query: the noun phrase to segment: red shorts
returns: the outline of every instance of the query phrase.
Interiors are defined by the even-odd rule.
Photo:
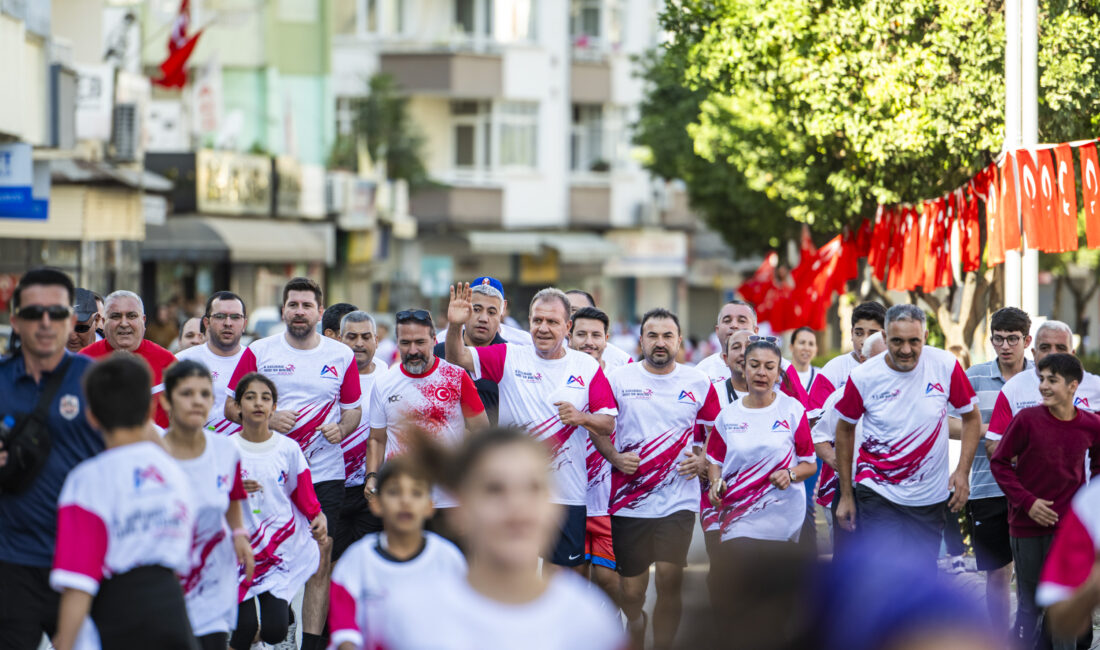
[[[586,517],[585,552],[586,561],[599,566],[603,566],[615,570],[616,568],[615,555],[613,550],[610,515]]]

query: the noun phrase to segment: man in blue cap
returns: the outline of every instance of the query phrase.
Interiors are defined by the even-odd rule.
[[[506,326],[501,323],[507,304],[504,297],[503,284],[498,280],[488,276],[475,279],[471,284],[472,298],[472,312],[468,321],[462,325],[464,342],[466,346],[479,347],[508,342],[531,345],[531,336],[522,330]],[[485,407],[492,425],[496,426],[499,402],[498,387],[495,382],[481,379],[474,382],[480,398]],[[445,359],[445,345],[442,341],[447,331],[442,331],[437,338],[440,342],[434,347],[434,353],[437,357]]]

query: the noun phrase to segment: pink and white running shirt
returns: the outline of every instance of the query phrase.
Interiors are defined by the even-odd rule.
[[[230,439],[212,431],[203,431],[207,446],[198,458],[176,461],[189,480],[197,510],[195,532],[191,550],[191,569],[181,579],[191,626],[196,636],[230,631],[236,627],[239,570],[231,532],[225,516],[231,501],[247,500],[240,473],[240,454],[237,446]]]
[[[58,500],[58,535],[50,581],[51,588],[59,591],[69,587],[95,596],[102,581],[143,566],[163,566],[185,576],[189,572],[196,513],[190,482],[174,460],[155,442],[138,442],[106,450],[80,463],[67,475]]]
[[[839,419],[839,414],[835,407],[844,394],[844,389],[838,389],[828,397],[820,409],[820,418],[811,429],[811,436],[813,444],[828,443],[835,447],[836,426]],[[816,502],[823,506],[829,506],[837,494],[839,487],[839,474],[829,465],[823,463],[818,480]],[[858,449],[861,443],[862,429],[862,419],[855,426],[854,449]],[[852,477],[855,477],[858,460],[858,453],[853,453],[852,468]]]
[[[713,531],[719,529],[719,509],[715,508],[710,504],[709,497],[710,484],[708,478],[705,476],[700,478],[700,489],[701,493],[700,506],[700,518],[703,531]],[[719,404],[720,412],[732,403],[744,398],[748,393],[734,389],[732,396],[725,382],[714,385]]]
[[[370,408],[372,391],[376,380],[388,369],[388,365],[379,359],[374,359],[375,369],[369,374],[359,374],[361,393],[361,404],[362,408],[360,422],[356,429],[339,443],[344,457],[345,473],[345,487],[362,486],[365,481],[365,460],[367,443],[370,432]]]
[[[809,415],[811,419],[820,417],[825,401],[834,393],[845,386],[852,370],[860,364],[859,360],[854,357],[852,353],[846,353],[829,360],[816,375],[812,386],[808,387],[809,393]]]
[[[227,386],[227,393],[231,397],[241,377],[256,370],[271,379],[278,389],[277,410],[298,412],[297,422],[287,435],[299,444],[309,464],[314,482],[345,480],[345,466],[340,445],[329,442],[319,430],[322,425],[341,421],[341,409],[353,409],[361,404],[361,388],[353,351],[344,344],[322,336],[315,349],[299,350],[290,346],[284,332],[252,342],[243,354]]]
[[[985,437],[991,440],[1000,440],[1014,417],[1020,410],[1041,404],[1042,400],[1039,390],[1040,380],[1037,369],[1018,373],[1005,383],[996,399]],[[1100,411],[1100,378],[1093,374],[1086,372],[1075,394],[1074,405],[1079,408],[1094,412]]]
[[[255,569],[251,583],[244,583],[242,572],[238,598],[243,601],[265,592],[288,602],[317,570],[320,559],[319,548],[310,531],[309,524],[321,511],[307,464],[300,448],[288,437],[273,433],[269,439],[261,443],[250,442],[238,434],[229,438],[237,444],[241,458],[241,476],[243,480],[257,481],[262,489],[248,494],[244,517],[255,559]]]
[[[616,420],[616,450],[621,453],[638,453],[641,461],[636,473],[628,475],[612,468],[609,515],[643,518],[665,517],[681,510],[696,511],[698,482],[695,476],[681,477],[676,468],[694,446],[702,446],[694,440],[697,426],[711,427],[720,409],[717,395],[707,376],[696,369],[678,364],[669,374],[651,374],[641,362],[623,367],[611,373],[609,380],[619,411]]]
[[[211,373],[213,386],[214,404],[206,423],[206,428],[219,434],[227,436],[237,432],[241,429],[241,425],[224,418],[224,404],[227,397],[227,386],[246,348],[241,347],[235,355],[225,357],[214,354],[210,349],[209,344],[201,344],[176,353],[177,360],[191,360],[203,364]]]
[[[394,593],[383,603],[381,641],[375,646],[380,650],[511,650],[521,647],[525,650],[622,650],[627,644],[618,611],[602,593],[571,571],[557,571],[550,576],[548,586],[535,600],[521,604],[502,603],[485,596],[471,587],[464,576],[445,576],[431,583],[421,583]]]
[[[552,457],[551,471],[555,481],[553,502],[567,505],[584,505],[587,482],[585,439],[588,435],[585,429],[562,425],[556,402],[569,402],[580,411],[616,416],[618,411],[610,386],[597,361],[587,354],[566,348],[564,357],[552,360],[541,359],[534,347],[508,343],[476,348],[468,347],[474,361],[474,380],[483,378],[498,383],[500,396],[499,425],[516,425],[526,428],[534,437],[547,443]]]
[[[588,476],[588,482],[586,494],[586,510],[588,518],[608,515],[611,488],[611,464],[596,448],[592,441],[590,435],[585,440],[586,448],[586,465]],[[614,360],[609,361],[606,357],[606,351],[611,348],[609,343],[602,360],[603,369],[608,373],[622,366],[634,363],[632,359],[618,348],[614,349],[622,354],[614,356]],[[610,438],[613,445],[616,438],[614,430]]]
[[[890,501],[905,506],[926,506],[942,502],[949,497],[948,437],[947,412],[950,407],[960,414],[974,410],[978,400],[968,378],[953,354],[925,345],[916,367],[907,373],[893,370],[886,363],[887,353],[873,357],[853,370],[836,408],[841,418],[853,424],[862,418],[863,426],[854,483],[865,485]]]
[[[739,538],[779,541],[797,540],[805,518],[805,490],[797,483],[781,491],[770,482],[770,475],[778,470],[792,469],[800,462],[816,462],[805,411],[797,400],[779,393],[771,405],[763,408],[747,408],[741,399],[723,408],[716,421],[706,449],[708,461],[721,466],[721,474],[727,485],[719,515],[719,526],[723,541]]]
[[[475,416],[483,412],[484,408],[473,382],[463,369],[436,356],[432,367],[420,375],[409,373],[401,363],[391,367],[376,381],[370,404],[370,428],[387,430],[385,460],[406,452],[406,425],[411,423],[436,437],[445,444],[453,447],[461,443],[465,435],[465,418]],[[433,490],[433,501],[436,507],[455,507],[456,501],[436,486]]]
[[[1036,595],[1036,603],[1043,608],[1068,599],[1087,581],[1100,549],[1100,482],[1093,481],[1080,489],[1073,499],[1070,510],[1060,525],[1044,565]]]
[[[331,647],[338,647],[343,643],[352,643],[355,648],[375,649],[379,630],[382,625],[381,612],[384,602],[392,593],[422,583],[430,584],[442,577],[466,577],[467,564],[460,550],[449,541],[431,532],[424,531],[424,547],[418,554],[407,560],[397,560],[385,550],[385,533],[376,533],[365,536],[347,549],[333,569],[330,591],[330,609]]]

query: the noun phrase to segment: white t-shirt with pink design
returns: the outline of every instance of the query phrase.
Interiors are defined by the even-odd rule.
[[[375,381],[389,368],[386,363],[376,358],[374,362],[375,368],[370,374],[359,374],[362,408],[360,422],[356,429],[339,443],[344,456],[345,474],[345,487],[354,487],[363,485],[365,481],[365,460],[367,443],[370,432],[370,411],[371,397]]]
[[[1037,604],[1044,607],[1069,599],[1088,579],[1100,550],[1100,481],[1094,481],[1082,488],[1074,497],[1069,512],[1060,525],[1044,565],[1036,595]]]
[[[611,464],[596,448],[592,441],[590,435],[586,439],[586,465],[588,476],[588,484],[586,494],[586,509],[588,517],[607,516],[611,490]],[[613,348],[621,354],[613,355],[613,360],[608,360],[607,350],[613,349],[609,343],[601,359],[605,374],[609,374],[616,369],[625,365],[633,363],[633,359],[617,348]],[[613,430],[610,442],[614,445],[615,435]]]
[[[181,351],[175,354],[178,360],[191,360],[203,364],[211,373],[213,386],[214,402],[206,423],[206,428],[219,434],[227,436],[237,432],[241,429],[241,425],[224,418],[224,404],[227,397],[227,386],[246,348],[242,347],[233,356],[219,356],[210,351],[209,344],[201,344]]]

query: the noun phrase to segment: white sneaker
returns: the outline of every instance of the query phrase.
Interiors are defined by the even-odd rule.
[[[295,622],[289,625],[286,638],[281,642],[273,646],[273,650],[298,650],[296,639],[297,623]]]
[[[950,557],[950,564],[947,570],[947,573],[952,574],[958,574],[966,572],[966,567],[965,556],[959,555]]]

